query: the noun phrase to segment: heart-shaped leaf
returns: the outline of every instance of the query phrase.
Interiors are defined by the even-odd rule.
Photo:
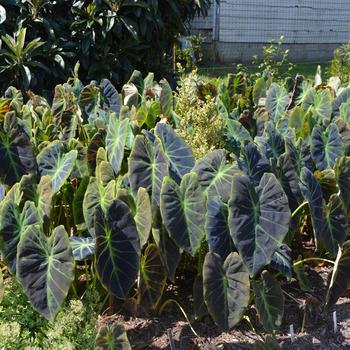
[[[205,197],[197,176],[195,173],[192,172],[183,176],[180,187],[174,180],[168,176],[164,178],[161,193],[160,208],[164,224],[167,230],[179,247],[185,250],[193,256],[195,255],[199,248],[204,234],[204,225],[206,209],[205,206]]]
[[[118,116],[120,112],[120,107],[121,103],[120,98],[118,92],[112,84],[108,79],[103,79],[101,82],[101,89],[102,95],[106,103],[110,110],[116,114]]]
[[[284,312],[284,296],[281,287],[279,283],[273,275],[266,271],[261,274],[261,280],[253,280],[252,282],[255,295],[255,303],[260,321],[268,332],[272,333],[276,330],[281,326]]]
[[[26,201],[23,210],[20,209],[18,205],[11,200],[7,200],[3,203],[0,215],[0,240],[2,241],[1,248],[2,253],[8,265],[9,270],[12,274],[16,275],[16,265],[18,245],[21,237],[27,228],[33,225],[40,224],[39,214],[33,202]]]
[[[276,121],[280,118],[286,109],[288,105],[290,99],[288,93],[284,87],[276,83],[272,83],[268,91],[267,90],[266,106],[267,110],[270,114],[273,120]]]
[[[233,181],[231,198],[229,202],[229,227],[234,244],[252,276],[256,275],[264,266],[270,263],[272,255],[281,246],[288,231],[291,216],[287,197],[284,192],[282,187],[273,174],[265,173],[261,179],[259,185],[255,188],[247,176],[235,176]]]
[[[210,314],[218,326],[224,330],[228,330],[235,326],[241,319],[246,307],[248,306],[249,300],[250,290],[249,273],[240,256],[236,253],[232,253],[227,257],[225,261],[217,254],[213,253],[207,253],[203,267],[203,276],[204,298]]]
[[[337,158],[340,158],[343,154],[343,147],[342,140],[337,127],[336,124],[332,123],[328,127],[324,133],[322,128],[318,126],[314,128],[312,135],[311,152],[312,157],[316,165],[317,169],[322,170],[329,168],[333,168]]]
[[[128,118],[120,120],[115,116],[111,114],[109,121],[106,138],[106,147],[109,161],[111,164],[115,173],[119,174],[124,156],[124,151],[129,131],[129,124],[130,122]]]
[[[115,186],[115,180],[109,182],[107,186],[103,186],[96,178],[90,178],[89,184],[86,190],[83,201],[83,213],[86,225],[89,232],[92,237],[95,237],[95,210],[99,205],[105,212],[115,197],[116,193]]]
[[[50,175],[52,184],[52,189],[53,193],[57,193],[63,185],[70,175],[74,167],[78,154],[77,150],[72,150],[67,153],[63,152],[60,142],[56,141],[47,146],[41,151],[37,157],[37,159],[39,170],[41,176]]]
[[[166,284],[166,280],[167,276],[163,266],[160,254],[158,247],[154,244],[149,244],[141,258],[140,269],[140,276],[138,292],[138,304],[142,306],[146,310],[154,310],[156,309],[161,298]]]
[[[136,225],[129,208],[122,200],[114,200],[107,210],[106,215],[101,207],[96,208],[95,221],[96,242],[95,246],[96,264],[96,269],[102,283],[108,290],[111,293],[120,299],[126,299],[130,289],[135,282],[139,268],[140,245]]]
[[[230,193],[233,176],[240,172],[237,165],[229,164],[226,159],[226,150],[216,150],[197,161],[193,169],[193,172],[197,173],[199,181],[207,193],[209,198],[219,196],[223,202],[227,203]]]
[[[299,183],[299,179],[293,158],[287,153],[280,155],[277,161],[277,165],[274,170],[276,176],[283,188],[288,198],[289,205],[291,210],[294,211],[302,202],[303,198],[300,190]]]
[[[318,92],[313,88],[307,91],[303,99],[302,107],[306,112],[311,105],[313,108],[313,113],[315,117],[321,120],[330,120],[331,115],[332,111],[332,100],[331,95],[328,89]]]
[[[170,125],[163,123],[158,123],[155,129],[155,135],[160,139],[167,159],[169,163],[169,175],[179,184],[183,176],[191,171],[195,164],[195,160],[193,155],[192,150],[186,143],[183,138],[176,134],[176,133]]]
[[[163,179],[168,173],[168,163],[159,140],[155,140],[154,143],[149,140],[145,136],[137,135],[134,141],[134,144],[129,159],[129,172],[128,174],[131,188],[135,197],[140,187],[142,187],[146,189],[151,199],[152,210],[159,206],[160,200],[160,193]]]
[[[224,259],[235,249],[233,244],[228,225],[228,209],[227,205],[222,202],[219,197],[214,197],[207,200],[207,213],[205,227],[207,240],[210,252],[217,253]]]
[[[36,164],[33,147],[28,136],[23,129],[18,123],[17,119],[14,113],[7,113],[5,119],[4,124],[4,128],[0,130],[0,179],[7,185],[12,185],[19,181],[24,174],[36,174]]]
[[[231,198],[229,202],[229,227],[234,244],[252,276],[256,275],[263,267],[270,263],[273,254],[282,244],[285,237],[288,231],[291,215],[287,198],[281,186],[274,175],[266,172],[261,179],[259,185],[255,188],[247,176],[235,176],[233,181]]]
[[[42,232],[38,226],[30,226],[24,233],[18,246],[17,269],[17,275],[34,309],[38,311],[41,315],[50,320],[54,319],[67,295],[71,284],[74,278],[74,261],[70,245],[68,236],[63,226],[56,227],[49,238]]]
[[[237,159],[238,164],[240,169],[252,180],[255,185],[259,184],[259,182],[264,173],[271,172],[271,167],[270,163],[266,157],[259,152],[257,145],[252,142],[248,142],[242,150],[242,155],[240,159]]]
[[[311,171],[307,167],[303,167],[301,171],[300,178],[300,188],[303,195],[305,199],[308,203],[312,221],[313,229],[316,241],[320,240],[322,237],[322,227],[324,219],[323,210],[323,200],[321,187],[316,178]]]

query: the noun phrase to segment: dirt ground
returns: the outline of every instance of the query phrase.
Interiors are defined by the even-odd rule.
[[[286,291],[284,321],[280,331],[276,335],[282,349],[305,350],[317,349],[322,350],[350,349],[350,299],[347,295],[339,299],[336,306],[338,330],[335,334],[333,330],[332,310],[326,313],[323,309],[327,282],[330,277],[331,269],[327,267],[315,267],[307,269],[307,275],[313,287],[312,292],[302,292],[296,280],[285,281],[281,287]],[[184,350],[201,349],[206,350],[221,349],[234,350],[253,349],[255,340],[263,338],[266,334],[259,323],[254,306],[246,311],[252,324],[251,326],[245,319],[229,333],[221,333],[208,315],[199,321],[191,320],[191,324],[197,335],[194,334],[184,316],[175,304],[169,304],[160,317],[149,318],[131,317],[124,315],[113,315],[98,321],[103,322],[122,322],[126,329],[130,343],[135,350],[158,349],[170,349],[167,330],[171,329],[177,350]],[[192,282],[182,277],[177,281],[176,286],[169,286],[164,299],[171,298],[177,300],[190,318],[193,313],[191,309],[192,301]],[[289,334],[289,328],[290,324],[294,324],[295,338],[292,344]],[[303,322],[306,328],[301,332]]]

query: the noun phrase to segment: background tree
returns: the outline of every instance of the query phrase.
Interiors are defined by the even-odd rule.
[[[124,83],[134,68],[143,71],[154,71],[158,76],[166,74],[170,67],[171,49],[178,36],[186,34],[191,20],[197,15],[206,15],[211,0],[59,0],[55,2],[48,0],[3,0],[2,5],[6,12],[4,19],[0,26],[0,35],[13,37],[22,28],[27,28],[25,44],[39,38],[43,44],[28,52],[22,52],[19,62],[37,61],[26,70],[16,69],[21,74],[14,74],[14,68],[9,54],[13,53],[5,39],[1,41],[0,60],[1,90],[13,83],[18,87],[38,90],[38,83],[42,90],[49,89],[57,83],[66,80],[79,59],[81,66],[79,73],[83,81],[105,78],[109,78],[117,85]]]

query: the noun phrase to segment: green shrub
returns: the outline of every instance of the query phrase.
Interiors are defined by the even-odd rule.
[[[180,119],[178,132],[191,147],[196,158],[200,158],[214,149],[223,147],[223,122],[219,114],[216,106],[215,99],[210,93],[206,93],[200,98],[200,91],[204,91],[204,84],[200,79],[195,70],[188,76],[182,79],[179,83],[176,108],[175,110]]]
[[[331,68],[330,68],[332,77],[333,76],[339,76],[342,82],[348,82],[350,78],[350,42],[348,42],[338,48],[334,51],[334,55],[333,59],[331,63]]]
[[[57,316],[54,322],[50,323],[36,312],[31,305],[24,293],[19,283],[14,278],[10,282],[5,284],[5,293],[3,302],[0,305],[0,349],[13,350],[23,349],[30,350],[48,349],[57,350],[79,350],[92,349],[96,334],[95,323],[96,323],[98,306],[98,293],[94,290],[88,289],[83,299],[73,299],[69,300]]]

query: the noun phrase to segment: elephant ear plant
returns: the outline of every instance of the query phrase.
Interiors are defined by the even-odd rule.
[[[329,115],[328,94],[319,92],[306,93],[297,98],[277,84],[261,84],[259,95],[266,96],[266,106],[260,105],[255,127],[248,127],[249,116],[242,119],[228,108],[237,108],[235,97],[223,115],[228,148],[214,150],[196,160],[193,151],[173,125],[174,99],[166,82],[157,83],[151,74],[144,78],[136,71],[120,95],[108,79],[85,86],[76,77],[56,87],[52,104],[40,96],[31,95],[26,104],[20,91],[10,88],[0,100],[0,250],[8,273],[19,280],[34,309],[50,321],[54,319],[68,295],[81,292],[88,285],[94,286],[105,301],[110,300],[110,308],[132,300],[136,312],[153,314],[162,311],[167,303],[163,298],[167,283],[176,283],[177,273],[185,273],[188,283],[193,275],[186,270],[186,261],[197,267],[194,279],[194,301],[196,317],[208,313],[220,329],[226,331],[240,323],[252,301],[265,331],[273,333],[283,324],[284,302],[281,280],[292,276],[303,261],[293,262],[290,246],[307,212],[311,218],[309,229],[318,251],[337,258],[326,302],[328,307],[332,307],[346,287],[348,259],[349,163],[348,149],[337,125],[338,115]],[[96,347],[105,349],[108,343],[121,347],[130,349],[123,326],[102,326],[98,333]],[[297,112],[306,139],[298,139],[298,132],[288,118],[295,118]],[[235,87],[232,93],[241,95],[241,88]],[[161,116],[161,110],[168,115],[167,123]],[[81,274],[85,275],[85,284],[81,282]]]

